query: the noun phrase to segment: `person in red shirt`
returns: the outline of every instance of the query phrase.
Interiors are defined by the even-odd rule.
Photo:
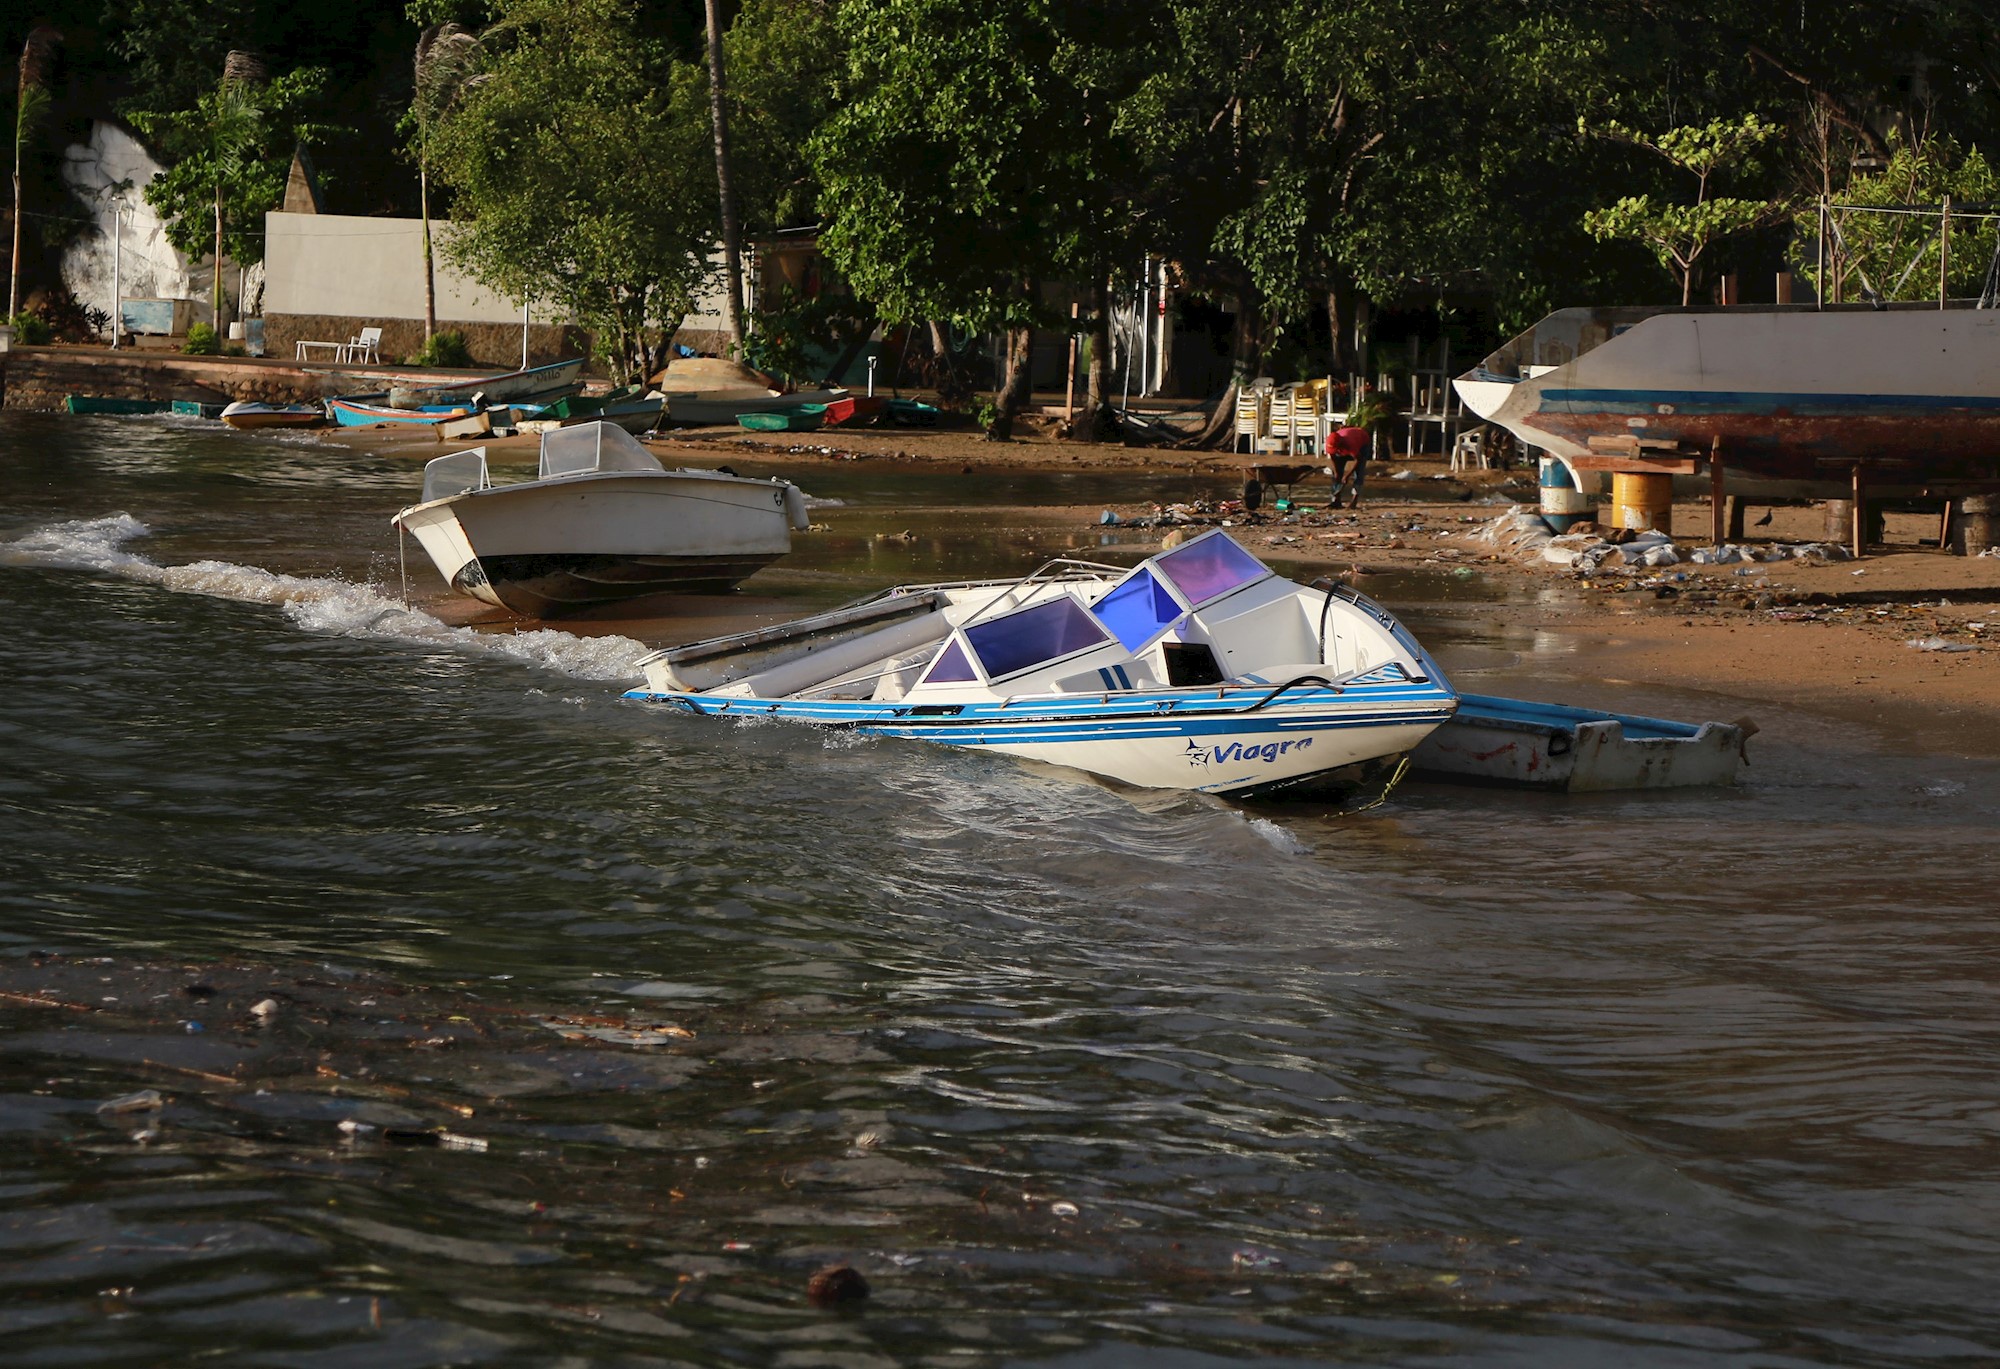
[[[1346,426],[1331,432],[1326,439],[1325,454],[1330,459],[1334,486],[1332,507],[1338,508],[1350,460],[1354,466],[1350,508],[1361,508],[1362,489],[1372,441],[1371,433],[1365,428]]]

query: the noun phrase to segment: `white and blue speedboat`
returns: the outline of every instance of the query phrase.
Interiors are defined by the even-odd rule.
[[[1427,653],[1390,613],[1349,587],[1324,581],[1304,587],[1276,575],[1219,529],[1153,556],[1130,570],[1064,559],[1019,580],[901,587],[834,611],[766,629],[670,648],[643,659],[648,683],[626,697],[671,705],[707,717],[773,719],[975,748],[1053,762],[1140,786],[1189,789],[1241,797],[1345,791],[1391,781],[1404,757],[1457,709],[1457,696]]]

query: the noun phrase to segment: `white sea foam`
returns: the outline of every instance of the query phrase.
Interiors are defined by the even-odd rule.
[[[651,648],[625,636],[581,637],[553,629],[491,634],[449,625],[422,611],[407,608],[375,587],[327,577],[299,577],[214,560],[166,567],[124,549],[123,544],[147,533],[146,525],[127,513],[55,524],[0,545],[0,565],[53,567],[97,573],[178,592],[275,607],[303,630],[319,635],[388,641],[514,660],[582,680],[624,682],[642,677],[637,662]]]
[[[1311,848],[1277,823],[1262,817],[1249,818],[1250,829],[1282,854],[1293,856],[1310,855]]]

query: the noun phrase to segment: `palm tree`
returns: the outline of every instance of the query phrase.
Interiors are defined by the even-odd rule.
[[[438,121],[448,112],[476,65],[480,45],[477,36],[452,22],[426,28],[418,39],[413,62],[414,93],[410,114],[416,133],[425,282],[425,337],[427,344],[436,330],[433,244],[428,203],[429,143]]]
[[[263,131],[263,113],[256,97],[257,88],[265,84],[266,72],[262,61],[248,52],[232,51],[226,55],[223,77],[213,109],[209,133],[214,159],[215,184],[212,307],[215,328],[219,334],[225,330],[223,272],[225,212],[224,195],[226,186],[240,178],[257,154]]]
[[[50,97],[47,83],[53,72],[56,46],[62,42],[61,34],[51,26],[40,25],[29,32],[20,58],[12,178],[13,202],[13,232],[8,313],[9,319],[17,312],[22,238],[22,157],[33,129],[47,113]]]

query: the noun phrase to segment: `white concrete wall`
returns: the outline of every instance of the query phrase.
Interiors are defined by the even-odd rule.
[[[378,319],[421,319],[425,316],[421,220],[273,212],[266,215],[266,280],[262,305],[266,314],[320,315]],[[436,316],[441,321],[501,323],[521,320],[521,301],[503,299],[454,269],[438,253],[435,272]],[[449,234],[450,224],[433,222],[434,240]],[[537,309],[534,320],[548,323],[546,309]]]

